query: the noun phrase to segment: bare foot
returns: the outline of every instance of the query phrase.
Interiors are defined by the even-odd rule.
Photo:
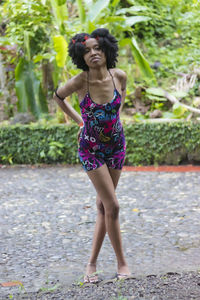
[[[98,277],[96,273],[95,275],[96,271],[96,264],[92,263],[88,263],[86,268],[86,272],[84,278],[84,283],[97,283],[98,281]]]
[[[118,266],[118,276],[119,278],[121,274],[122,276],[123,278],[123,274],[125,276],[130,276],[131,274],[131,273],[127,265],[121,265],[123,266]]]

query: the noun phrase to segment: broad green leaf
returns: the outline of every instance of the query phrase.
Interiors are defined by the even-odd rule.
[[[68,51],[68,45],[66,41],[63,36],[54,36],[53,39],[54,44],[54,48],[57,53],[56,58],[57,65],[62,68],[64,67],[66,60]]]
[[[127,0],[128,3],[132,5],[135,5],[135,0]]]
[[[96,27],[94,23],[90,21],[88,21],[87,26],[87,32],[90,33],[96,29]]]
[[[148,10],[148,8],[144,6],[133,6],[131,7],[119,9],[116,11],[116,15],[129,13],[130,14],[140,11],[144,11]]]
[[[25,31],[24,32],[24,44],[28,60],[30,61],[31,57],[30,51],[29,36],[29,32]]]
[[[60,6],[65,5],[66,4],[66,0],[57,0],[57,4]]]
[[[98,21],[98,24],[102,24],[114,22],[125,21],[125,17],[121,16],[111,16],[103,18]]]
[[[33,63],[30,61],[25,60],[24,58],[20,58],[19,62],[15,70],[15,80],[16,80],[15,84],[16,92],[18,99],[18,104],[17,102],[19,112],[26,112],[30,111],[36,118],[39,118],[42,113],[47,113],[48,109],[45,96],[43,94],[40,82],[35,76]]]
[[[8,37],[4,36],[0,36],[0,43],[2,48],[2,45],[10,45],[11,43],[10,39]]]
[[[111,4],[112,7],[116,7],[120,1],[121,0],[113,0],[113,2]]]
[[[48,113],[48,107],[47,105],[45,96],[42,90],[40,81],[35,78],[35,75],[32,71],[32,81],[34,93],[36,104],[37,107],[39,112],[39,116],[44,113]]]
[[[99,1],[95,2],[93,6],[92,5],[89,11],[87,16],[87,20],[93,22],[97,19],[102,10],[108,7],[110,0],[106,0],[102,1],[103,0],[97,0]]]
[[[153,101],[159,101],[163,102],[167,101],[167,99],[163,97],[155,96],[156,95],[147,94],[148,99],[152,100]]]
[[[179,98],[183,98],[187,96],[189,94],[187,92],[181,91],[174,91],[170,93],[175,96],[175,97],[181,99]]]
[[[49,60],[50,61],[51,61],[52,55],[53,54],[47,53],[43,54],[39,54],[33,58],[33,62],[36,63],[41,61],[45,59]]]
[[[182,106],[179,102],[175,102],[177,103],[174,103],[173,108],[173,112],[175,116],[179,118],[179,117],[183,116],[183,115],[187,110],[186,108]]]
[[[81,22],[81,24],[84,24],[85,22],[86,17],[85,10],[83,3],[83,1],[81,0],[76,0],[76,1],[78,8],[80,18]]]
[[[165,95],[165,91],[161,88],[148,88],[147,90],[146,88],[146,93],[151,94],[157,96],[164,97]]]
[[[132,53],[133,55],[135,60],[144,76],[151,78],[155,83],[156,81],[156,80],[152,70],[151,69],[149,64],[145,58],[144,57],[137,44],[136,40],[133,37],[131,40],[130,38],[130,42]]]
[[[119,42],[120,47],[124,47],[126,45],[130,45],[130,38],[123,38],[125,39],[121,39]]]
[[[131,26],[137,23],[150,20],[151,19],[150,17],[142,16],[134,16],[130,17],[126,17],[125,23],[127,26]]]
[[[140,113],[137,113],[133,115],[133,119],[136,121],[141,121],[146,119],[146,117]]]
[[[116,21],[115,30],[117,32],[124,32],[125,30],[125,32],[129,31],[131,34],[133,32],[133,28],[131,28],[131,27],[126,25],[125,22],[123,22],[117,23]]]
[[[26,95],[25,82],[24,76],[25,72],[24,60],[25,59],[21,58],[15,69],[15,77],[16,81],[15,85],[16,89],[16,93],[18,98],[18,108],[19,112],[27,112],[28,110],[28,103]]]
[[[163,118],[170,119],[174,119],[177,117],[171,112],[164,112],[162,113],[163,117]]]
[[[56,0],[50,0],[51,6],[52,6],[53,14],[61,32],[63,31],[63,22],[66,20],[68,20],[68,12],[67,8],[66,3],[63,5],[59,5],[58,1]]]

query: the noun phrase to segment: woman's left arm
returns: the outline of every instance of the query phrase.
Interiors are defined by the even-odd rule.
[[[125,101],[126,93],[126,86],[123,90],[122,88],[121,98],[121,102],[120,111],[119,109],[120,115]]]
[[[126,88],[127,76],[125,72],[121,70],[120,69],[120,74],[121,90],[121,100],[120,113],[120,115],[125,101],[126,93]]]

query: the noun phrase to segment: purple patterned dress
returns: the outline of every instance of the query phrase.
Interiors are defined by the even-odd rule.
[[[126,146],[125,143],[125,139],[122,125],[120,119],[119,114],[119,110],[121,103],[121,96],[116,88],[113,79],[114,89],[114,95],[113,99],[109,102],[105,104],[98,104],[94,102],[91,98],[89,94],[89,89],[83,100],[81,101],[80,106],[83,122],[84,120],[84,126],[81,132],[78,152],[80,160],[82,164],[85,171],[95,170],[97,168],[101,166],[105,163],[109,168],[118,169],[122,169],[124,163]]]

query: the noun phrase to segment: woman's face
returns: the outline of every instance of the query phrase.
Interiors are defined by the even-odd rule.
[[[83,57],[84,57],[85,62],[88,66],[89,68],[93,68],[102,66],[106,65],[106,58],[105,53],[100,49],[98,41],[94,38],[90,38],[85,41],[85,53]]]

